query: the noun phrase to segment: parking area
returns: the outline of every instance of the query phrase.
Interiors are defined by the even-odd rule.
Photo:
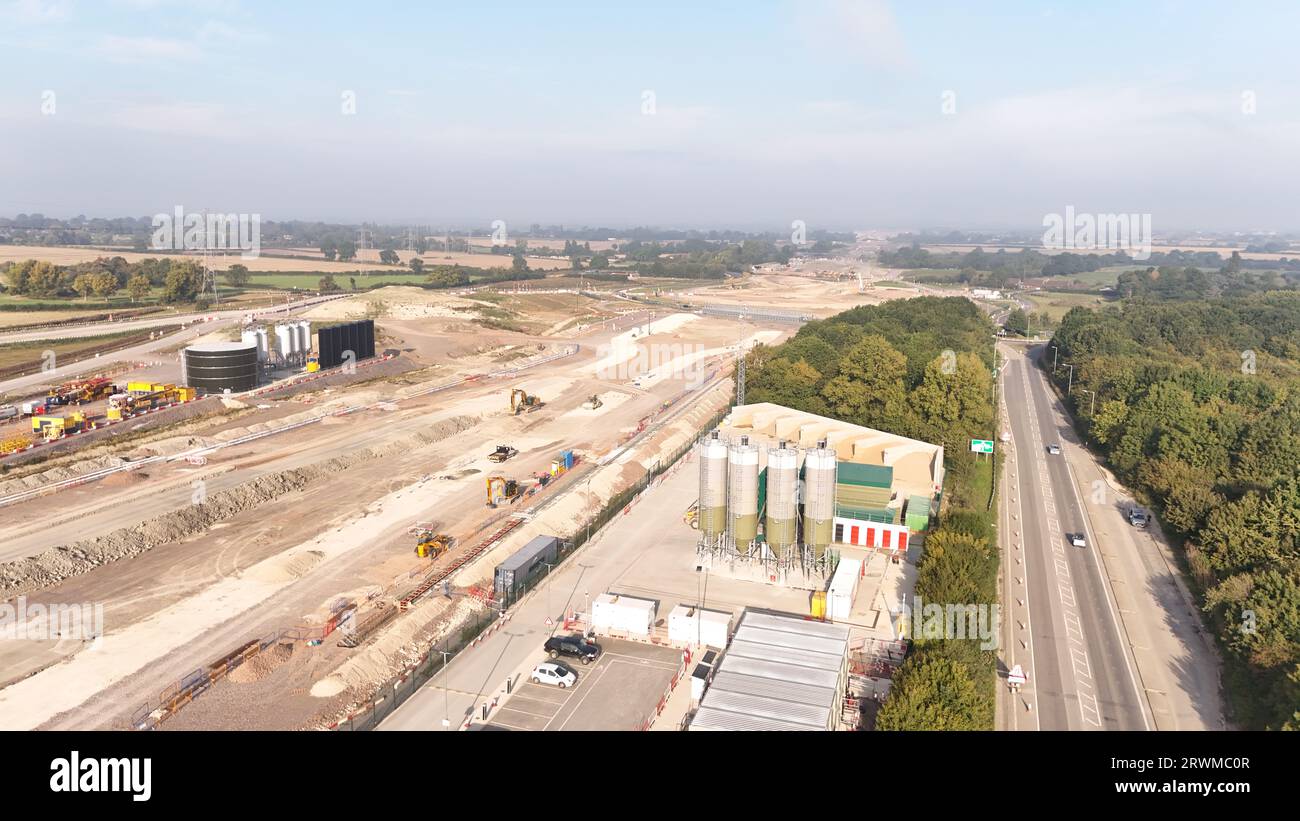
[[[636,642],[606,638],[597,640],[602,649],[601,656],[589,666],[569,659],[562,662],[577,674],[576,685],[563,689],[552,685],[531,683],[525,674],[510,696],[498,708],[484,730],[578,730],[640,730],[646,718],[652,715],[675,675],[681,669],[683,653],[679,649]],[[547,661],[546,655],[539,649],[535,663]]]

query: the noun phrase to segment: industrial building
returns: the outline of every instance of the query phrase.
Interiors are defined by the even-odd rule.
[[[927,529],[933,504],[943,489],[943,447],[768,403],[738,406],[699,445],[698,554],[706,564],[752,564],[766,581],[780,583],[826,578],[835,568],[836,545],[903,553],[914,535]]]
[[[337,367],[349,360],[353,362],[371,358],[375,355],[375,333],[373,320],[362,320],[323,328],[317,332],[319,364],[321,368]]]
[[[687,727],[691,731],[827,731],[839,729],[848,679],[849,627],[778,613],[746,610],[730,643],[712,675],[699,706]]]

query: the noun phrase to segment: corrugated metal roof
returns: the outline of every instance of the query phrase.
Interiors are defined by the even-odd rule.
[[[808,621],[798,617],[746,611],[689,728],[693,730],[830,730],[840,692],[849,632],[847,626]]]
[[[731,691],[719,691],[711,698],[709,706],[714,709],[744,714],[752,717],[779,720],[804,725],[806,729],[823,729],[828,725],[829,705],[824,703],[820,705],[809,705],[746,693]]]
[[[849,628],[844,625],[753,611],[745,611],[743,621],[746,626],[778,630],[802,635],[836,639],[844,642],[848,642]]]
[[[794,634],[783,631],[772,630],[750,626],[746,623],[742,623],[741,627],[736,631],[733,642],[750,642],[761,645],[809,650],[814,652],[832,654],[838,657],[843,655],[843,640]]]
[[[758,717],[732,712],[701,707],[696,713],[688,729],[695,731],[809,731],[808,726],[790,722]]]
[[[723,691],[743,692],[805,704],[817,704],[824,703],[826,696],[826,688],[818,686],[753,676],[728,671],[715,673],[710,687]]]
[[[837,468],[837,482],[847,484],[884,488],[888,488],[892,485],[893,471],[893,466],[864,464],[846,461],[839,461]]]

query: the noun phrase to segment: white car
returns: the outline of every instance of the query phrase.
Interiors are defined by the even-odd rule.
[[[530,674],[530,680],[535,683],[553,685],[563,689],[576,683],[577,677],[575,673],[563,665],[552,662],[546,662],[536,666]]]
[[[1050,455],[1061,455],[1061,449],[1059,444],[1052,444],[1048,446],[1048,451]]]
[[[1082,548],[1087,546],[1086,541],[1085,533],[1074,533],[1069,535],[1070,542],[1073,546]]]

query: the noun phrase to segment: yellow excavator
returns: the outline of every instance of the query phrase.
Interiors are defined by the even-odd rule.
[[[510,401],[511,410],[514,415],[518,415],[526,410],[532,410],[541,407],[545,404],[537,396],[528,394],[522,389],[515,388],[511,390]]]
[[[486,478],[487,498],[487,507],[495,507],[502,502],[512,502],[520,496],[521,489],[517,481],[513,479],[508,479],[502,476],[497,475]]]

